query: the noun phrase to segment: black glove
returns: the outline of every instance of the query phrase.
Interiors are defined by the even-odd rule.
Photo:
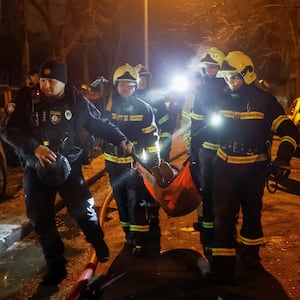
[[[272,162],[271,167],[271,173],[274,177],[278,179],[283,178],[288,178],[288,177],[290,173],[290,164],[289,162],[277,159],[276,159]]]

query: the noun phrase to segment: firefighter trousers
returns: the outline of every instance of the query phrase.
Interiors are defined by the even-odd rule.
[[[240,241],[243,246],[247,248],[258,249],[258,247],[263,241],[263,234],[261,222],[261,218],[262,200],[265,183],[266,167],[264,163],[251,166],[241,166],[229,165],[217,157],[214,169],[213,202],[214,227],[213,246],[212,251],[213,257],[213,261],[212,265],[217,269],[221,267],[232,271],[235,261],[237,241],[236,240],[236,214],[241,207],[243,215],[242,224],[240,232]],[[226,260],[233,267],[224,266]],[[258,251],[252,251],[256,257]]]
[[[213,188],[214,161],[216,153],[216,151],[204,148],[200,148],[199,152],[200,172],[200,181],[202,189],[202,221],[200,233],[200,240],[203,246],[205,247],[209,246],[210,248],[212,244],[213,234],[213,229],[214,225],[213,220],[212,206]]]
[[[106,160],[106,168],[108,172],[115,199],[116,199],[121,225],[125,233],[127,242],[136,245],[142,245],[149,230],[149,226],[147,214],[146,195],[148,194],[142,178],[136,169],[130,167],[130,164],[117,164]]]

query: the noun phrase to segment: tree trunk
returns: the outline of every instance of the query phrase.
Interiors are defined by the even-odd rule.
[[[19,7],[20,23],[21,41],[22,57],[21,64],[22,64],[21,68],[22,82],[26,82],[25,81],[26,76],[30,73],[30,51],[29,47],[28,30],[28,26],[26,16],[26,1],[24,0],[19,0]]]

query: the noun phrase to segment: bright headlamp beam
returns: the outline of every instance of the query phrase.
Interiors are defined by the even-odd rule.
[[[173,80],[171,86],[171,90],[183,92],[187,90],[189,85],[187,78],[183,76],[175,76]]]
[[[211,126],[216,127],[221,125],[222,121],[222,116],[221,118],[220,114],[215,113],[211,115],[209,122]]]

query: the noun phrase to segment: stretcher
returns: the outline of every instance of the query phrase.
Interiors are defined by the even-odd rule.
[[[150,169],[136,154],[132,154],[136,164],[137,168],[143,179],[145,186],[153,198],[171,218],[185,215],[193,211],[195,211],[202,201],[202,195],[197,189],[192,179],[190,171],[190,161],[188,157],[180,168],[174,165],[164,162],[159,166]]]

